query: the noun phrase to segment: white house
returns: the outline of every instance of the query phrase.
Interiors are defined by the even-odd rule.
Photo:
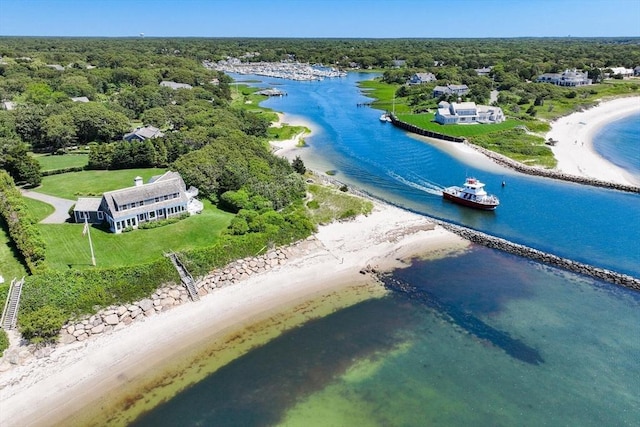
[[[436,122],[442,124],[462,124],[485,123],[499,123],[505,120],[504,115],[500,107],[477,105],[473,102],[458,102],[448,103],[443,101],[438,104],[438,108],[434,118]]]
[[[192,89],[192,86],[188,84],[183,83],[179,83],[171,81],[161,81],[160,86],[168,87],[175,90],[180,89]]]
[[[632,77],[634,74],[634,69],[622,67],[610,67],[611,71],[610,76],[620,75],[624,77]]]
[[[184,182],[179,173],[168,171],[162,175],[153,177],[147,184],[143,184],[142,178],[137,176],[134,180],[134,186],[104,193],[101,198],[79,198],[74,208],[74,218],[76,222],[102,223],[106,222],[109,226],[109,230],[117,234],[128,228],[135,229],[145,222],[161,220],[185,214],[193,214],[200,213],[203,208],[202,203],[195,198],[199,191],[192,186],[187,190]]]
[[[549,83],[561,86],[568,86],[573,87],[578,86],[591,85],[593,80],[588,78],[588,73],[579,71],[576,69],[571,70],[567,69],[562,73],[547,73],[543,74],[537,78],[537,82]]]

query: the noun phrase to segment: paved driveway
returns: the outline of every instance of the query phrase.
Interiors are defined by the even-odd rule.
[[[41,223],[48,223],[52,224],[57,223],[57,224],[66,222],[70,217],[68,211],[76,202],[75,200],[70,200],[44,194],[33,191],[23,189],[22,192],[23,196],[50,204],[55,208],[55,212],[41,221]]]

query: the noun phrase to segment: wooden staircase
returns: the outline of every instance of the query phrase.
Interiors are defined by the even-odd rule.
[[[195,285],[195,281],[191,275],[186,268],[179,259],[176,253],[171,252],[173,253],[165,254],[171,261],[174,266],[178,272],[180,276],[181,281],[186,288],[193,302],[199,300],[199,296]]]
[[[15,329],[17,322],[17,317],[22,287],[24,283],[24,276],[21,280],[13,279],[11,283],[0,321],[0,327],[6,330]]]

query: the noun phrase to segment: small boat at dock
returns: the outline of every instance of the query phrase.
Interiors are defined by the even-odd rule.
[[[496,196],[488,194],[484,189],[485,184],[474,178],[470,177],[466,179],[463,187],[457,186],[446,187],[443,191],[443,198],[462,205],[484,210],[494,210],[499,204],[499,200]]]
[[[392,121],[391,118],[388,113],[385,113],[381,115],[379,119],[382,122],[390,122]]]

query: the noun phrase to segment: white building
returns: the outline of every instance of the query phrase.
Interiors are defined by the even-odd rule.
[[[462,124],[485,123],[498,123],[503,122],[505,118],[501,108],[492,106],[477,105],[473,102],[456,102],[450,103],[443,101],[438,104],[438,108],[434,118],[436,122],[442,124]]]
[[[168,87],[175,90],[180,89],[192,89],[192,86],[188,84],[183,83],[179,83],[171,81],[161,81],[160,86]]]
[[[578,86],[591,85],[593,80],[588,78],[588,73],[579,71],[576,69],[571,70],[567,69],[562,73],[547,73],[543,74],[537,78],[537,82],[551,83],[560,86],[568,86],[573,87]]]

